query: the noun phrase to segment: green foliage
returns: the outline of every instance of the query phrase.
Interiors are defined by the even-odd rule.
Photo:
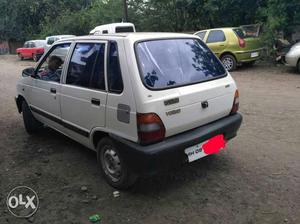
[[[194,31],[209,28],[229,26],[236,26],[255,23],[263,23],[265,30],[265,37],[268,41],[273,38],[276,31],[283,31],[285,35],[290,35],[297,24],[299,25],[300,17],[300,0],[189,0],[127,0],[128,4],[129,20],[135,24],[138,31],[161,31],[184,32]],[[0,39],[9,39],[22,40],[34,38],[45,38],[46,36],[58,34],[68,34],[81,35],[88,34],[91,29],[98,25],[114,22],[118,22],[122,21],[123,15],[123,6],[124,0],[0,0]]]

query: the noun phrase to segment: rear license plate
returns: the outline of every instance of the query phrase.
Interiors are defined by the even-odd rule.
[[[226,142],[223,135],[217,135],[206,141],[193,146],[189,147],[184,150],[185,153],[188,157],[188,161],[191,162],[195,161],[208,155],[218,153],[220,150],[225,148]]]
[[[252,52],[251,54],[251,58],[256,57],[260,56],[259,55],[259,52]]]

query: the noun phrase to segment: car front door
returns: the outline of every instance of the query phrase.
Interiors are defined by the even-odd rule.
[[[68,126],[68,134],[84,144],[89,144],[89,135],[91,130],[95,127],[105,127],[105,112],[107,96],[106,71],[106,49],[107,44],[105,41],[93,42],[88,41],[86,42],[76,42],[69,64],[68,69],[61,88],[61,104],[62,120],[67,128]]]
[[[65,69],[65,62],[71,43],[62,44],[54,46],[49,52],[42,60],[40,64],[37,67],[35,77],[32,78],[32,87],[30,93],[30,100],[29,104],[32,111],[41,120],[45,123],[57,129],[61,130],[61,118],[60,103],[61,93],[60,95],[61,88],[60,79],[54,79],[49,76],[49,70],[59,77],[61,76]],[[62,63],[55,71],[52,71],[48,63],[50,59],[55,57],[60,58]],[[56,52],[62,52],[62,50],[66,53],[63,57],[60,53],[58,57]]]
[[[29,58],[30,56],[30,52],[29,54],[30,50],[31,42],[27,42],[24,44],[23,53],[22,54],[24,58]]]
[[[219,57],[224,50],[226,46],[226,38],[224,32],[221,30],[211,30],[208,34],[207,36],[206,43],[211,50]]]

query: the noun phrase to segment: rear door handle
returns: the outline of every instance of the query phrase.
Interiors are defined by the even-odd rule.
[[[99,106],[100,104],[100,99],[92,98],[91,101],[92,104],[95,105]]]
[[[52,93],[56,94],[56,89],[55,88],[51,88],[50,91]]]

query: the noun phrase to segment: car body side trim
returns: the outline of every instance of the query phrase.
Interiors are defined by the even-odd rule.
[[[41,110],[36,108],[37,107],[30,106],[30,109],[34,112],[42,116],[59,124],[85,137],[89,138],[90,134],[89,132],[77,127],[62,120]]]

